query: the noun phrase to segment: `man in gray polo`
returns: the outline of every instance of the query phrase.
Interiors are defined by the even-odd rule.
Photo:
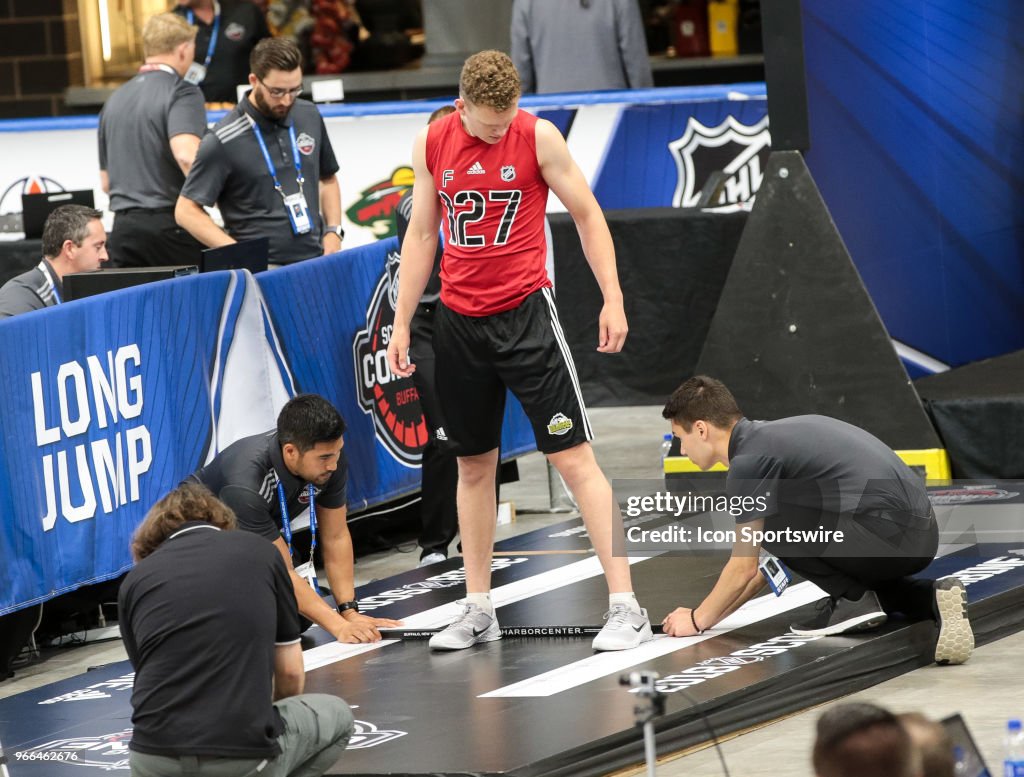
[[[272,265],[289,264],[340,250],[342,241],[340,188],[336,176],[339,168],[321,115],[312,103],[297,99],[302,87],[301,53],[293,41],[277,37],[260,41],[250,58],[249,93],[203,140],[176,207],[176,221],[207,247],[219,247],[246,239],[269,237],[269,260]],[[227,231],[220,228],[202,208],[217,203]]]
[[[206,127],[205,105],[199,88],[182,80],[194,57],[196,30],[180,17],[166,12],[148,19],[142,31],[145,62],[136,76],[117,90],[108,100],[100,114],[99,147],[101,186],[110,196],[110,208],[116,213],[109,246],[114,265],[123,267],[199,264],[201,245],[174,222],[174,206]]]
[[[107,259],[106,236],[99,211],[79,205],[64,205],[53,210],[45,222],[42,237],[43,258],[36,267],[11,279],[0,288],[0,319],[59,304],[63,299],[62,279],[66,274],[98,270]]]

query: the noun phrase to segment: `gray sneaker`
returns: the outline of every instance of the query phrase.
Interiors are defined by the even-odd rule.
[[[639,613],[633,611],[626,604],[615,604],[605,615],[606,623],[593,641],[592,648],[598,651],[609,651],[630,649],[636,647],[642,643],[654,637],[646,609],[641,609]]]
[[[495,641],[501,638],[500,628],[495,615],[487,614],[478,606],[467,602],[458,618],[443,630],[431,637],[428,644],[431,649],[442,650],[457,650],[467,648],[477,643]]]
[[[950,664],[961,664],[967,661],[974,647],[974,637],[968,617],[967,597],[964,585],[960,579],[953,575],[936,580],[933,585],[934,595],[934,610],[939,627],[939,631],[935,651],[935,662],[941,665]]]

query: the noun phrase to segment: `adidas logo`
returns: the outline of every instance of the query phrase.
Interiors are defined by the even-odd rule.
[[[484,169],[478,161],[477,161],[467,170],[467,174],[473,175],[474,174],[485,174],[486,171]]]

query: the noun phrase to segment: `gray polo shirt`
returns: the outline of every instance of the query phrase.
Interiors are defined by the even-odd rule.
[[[639,5],[636,0],[591,0],[585,5],[577,0],[515,0],[512,9],[511,38],[511,57],[521,77],[524,92],[545,93],[652,87],[653,80]]]
[[[903,516],[927,518],[932,514],[923,479],[915,473],[883,442],[861,428],[827,416],[805,415],[765,422],[741,419],[733,429],[729,445],[729,467],[727,489],[729,496],[767,496],[768,511],[750,511],[736,518],[739,523],[778,515],[785,525],[807,519],[813,523],[820,513],[876,513],[888,518]]]
[[[62,296],[61,281],[45,258],[36,267],[9,280],[0,289],[0,319],[55,305]]]
[[[269,261],[283,265],[322,255],[322,222],[319,209],[319,181],[334,175],[339,169],[322,117],[314,104],[298,99],[287,117],[279,122],[264,117],[246,97],[205,136],[181,194],[202,206],[218,205],[228,233],[237,240],[266,237],[270,239]],[[303,189],[310,212],[312,230],[304,235],[294,234],[280,194],[276,190],[255,134],[258,127],[285,194],[290,195],[298,191],[289,127],[293,125],[304,179]]]
[[[110,207],[114,212],[130,208],[173,208],[185,179],[170,150],[169,139],[180,134],[190,134],[201,138],[206,130],[206,112],[202,94],[198,87],[183,81],[170,67],[142,71],[112,94],[100,114],[98,138],[100,168],[107,171],[110,182]]]

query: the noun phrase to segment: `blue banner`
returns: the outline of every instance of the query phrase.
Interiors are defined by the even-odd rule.
[[[0,394],[0,458],[3,462],[0,505],[4,517],[0,538],[0,554],[5,559],[0,590],[0,614],[90,583],[114,577],[129,568],[129,536],[150,506],[196,465],[211,436],[210,369],[218,344],[219,324],[233,275],[221,273],[141,287],[12,318],[0,323],[0,371],[5,377],[5,391]]]
[[[86,585],[116,577],[131,567],[129,544],[133,531],[153,503],[236,439],[274,428],[280,407],[297,392],[319,392],[337,405],[348,422],[346,444],[350,467],[349,509],[357,510],[417,491],[420,485],[420,456],[427,434],[416,391],[409,379],[395,379],[387,369],[386,350],[394,315],[398,260],[394,239],[258,276],[239,271],[193,276],[139,286],[0,321],[0,372],[7,382],[0,398],[0,553],[6,562],[0,569],[0,615]],[[517,401],[507,403],[502,455],[514,456],[536,448],[531,428]]]

